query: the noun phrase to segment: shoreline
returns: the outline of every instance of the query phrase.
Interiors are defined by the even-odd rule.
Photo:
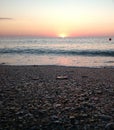
[[[89,130],[94,129],[106,130],[113,125],[114,127],[114,68],[110,67],[97,68],[79,67],[66,66],[46,65],[23,65],[19,66],[11,65],[0,65],[0,119],[0,128],[3,129],[26,130],[24,129],[35,130],[53,129],[56,130],[68,130],[73,129],[80,130],[85,129]]]
[[[12,64],[0,63],[0,68],[2,66],[15,67],[42,67],[40,66],[45,67],[61,67],[74,68],[91,68],[89,69],[94,68],[98,69],[103,68],[109,68],[113,69],[114,67],[114,66],[73,66],[67,65],[69,66],[65,65],[47,65],[49,64],[45,65],[46,64],[42,65],[38,65],[32,64],[34,65],[30,64],[31,65],[27,64],[23,65],[25,64],[21,65],[20,63],[19,65],[15,64]]]

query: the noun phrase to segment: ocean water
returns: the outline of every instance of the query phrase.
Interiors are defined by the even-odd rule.
[[[73,38],[51,38],[31,37],[0,37],[0,64],[19,65],[59,65],[68,66],[87,67],[99,67],[110,66],[114,67],[114,38],[113,36],[111,41],[109,41],[109,37],[83,37],[77,38],[79,37]]]

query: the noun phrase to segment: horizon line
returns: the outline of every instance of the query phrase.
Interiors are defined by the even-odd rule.
[[[3,34],[2,36],[0,33],[0,37],[34,37],[47,38],[63,38],[61,39],[70,38],[83,37],[114,37],[114,35],[87,35],[73,36],[68,36],[64,37],[56,36],[52,36],[38,35],[12,35],[6,34],[8,35]]]

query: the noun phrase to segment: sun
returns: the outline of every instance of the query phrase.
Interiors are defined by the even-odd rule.
[[[67,37],[67,34],[63,33],[62,33],[58,35],[60,36],[59,37],[63,38]]]

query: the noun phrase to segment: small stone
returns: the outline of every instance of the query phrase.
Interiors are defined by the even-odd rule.
[[[45,114],[47,114],[45,110],[42,110],[38,112],[39,117],[43,117],[47,115]]]
[[[86,96],[84,100],[86,101],[89,100],[88,96],[87,98]]]
[[[64,111],[68,111],[71,110],[71,107],[66,107],[65,106]]]
[[[55,121],[58,120],[58,116],[54,115],[52,115],[51,118],[51,120]]]
[[[2,105],[3,101],[0,101],[0,105]]]
[[[54,104],[54,107],[58,108],[56,107],[61,107],[61,104]]]
[[[22,110],[20,111],[19,111],[15,114],[18,115],[24,115],[25,112]]]
[[[73,126],[75,123],[75,116],[70,116],[69,119],[70,117],[70,122]]]
[[[98,90],[95,92],[98,94],[102,94],[102,91]]]
[[[33,126],[29,129],[32,130],[38,130],[39,129],[38,126]]]
[[[105,126],[105,130],[114,130],[114,122],[110,123],[109,123]]]
[[[57,76],[56,79],[59,80],[64,80],[68,79],[68,76]]]
[[[33,114],[29,113],[27,113],[27,115],[26,113],[24,117],[29,117],[33,118]]]
[[[21,116],[18,117],[19,120],[23,120],[23,117]]]
[[[95,101],[99,101],[99,98],[98,97],[94,97],[93,100]]]
[[[82,114],[83,119],[84,118],[87,118],[88,116],[88,114]]]
[[[114,113],[114,108],[113,109],[112,107],[111,112]]]
[[[83,74],[82,78],[88,78],[88,76],[84,75]]]
[[[112,117],[108,115],[99,115],[99,118],[105,121],[108,121],[112,119]]]
[[[61,124],[61,123],[59,120],[55,120],[53,123],[57,124]]]
[[[35,77],[33,78],[31,79],[33,80],[39,80],[39,77]]]

